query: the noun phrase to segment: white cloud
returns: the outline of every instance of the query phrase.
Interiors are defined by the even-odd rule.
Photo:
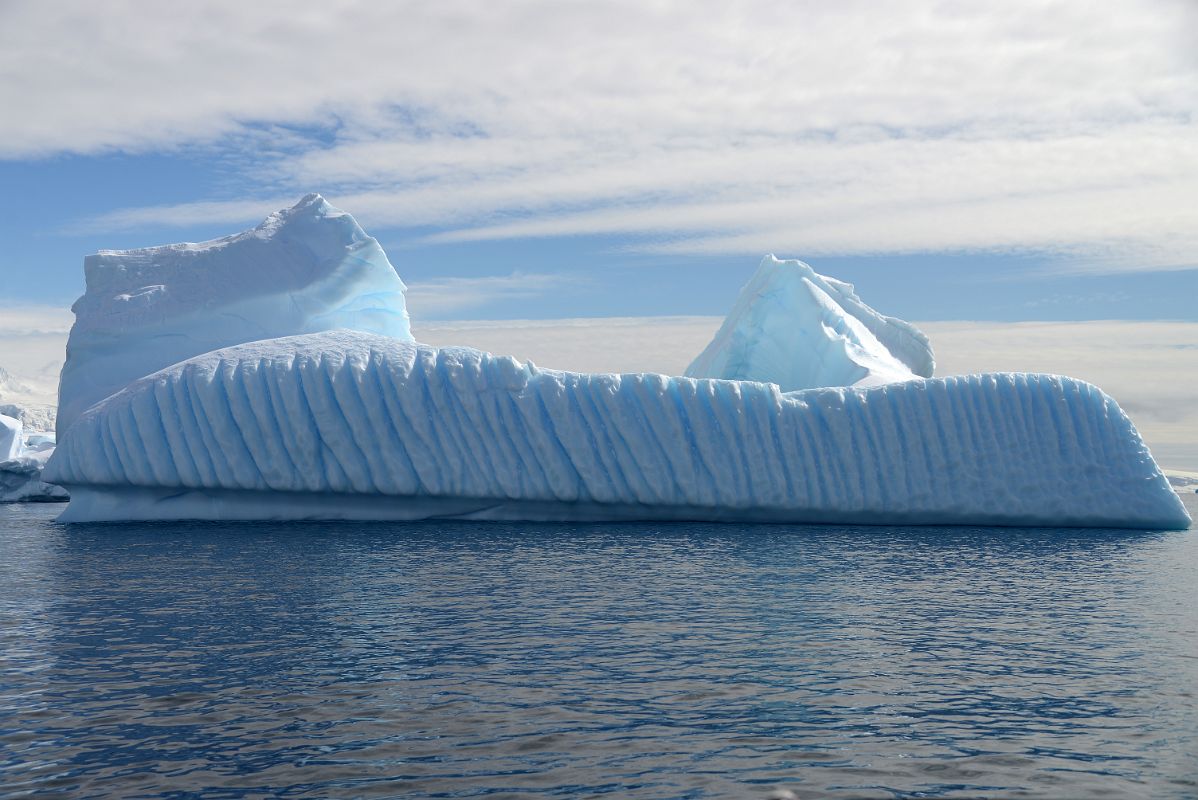
[[[278,8],[230,0],[174,6],[124,0],[105,4],[9,2],[0,14],[0,158],[205,145],[237,156],[257,201],[197,202],[162,208],[124,209],[84,224],[92,228],[254,220],[286,198],[318,189],[375,227],[443,226],[442,240],[603,233],[644,235],[651,246],[689,252],[791,252],[801,255],[1016,247],[1064,253],[1071,268],[1115,270],[1198,265],[1198,55],[1198,7],[1188,0],[1112,0],[1098,14],[1086,0],[1031,0],[994,4],[900,0],[890,3],[548,2],[321,2]]]
[[[412,316],[417,319],[435,319],[498,302],[531,299],[579,282],[578,278],[568,279],[564,276],[548,274],[514,272],[506,276],[464,277],[451,277],[409,284],[406,295],[407,305]]]
[[[5,402],[55,403],[59,373],[64,359],[66,338],[75,318],[69,308],[44,305],[0,305],[0,366],[32,392],[28,394],[7,392]]]

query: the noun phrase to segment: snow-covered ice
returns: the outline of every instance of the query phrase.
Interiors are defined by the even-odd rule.
[[[195,355],[243,342],[343,328],[407,339],[411,336],[404,298],[405,287],[376,240],[365,233],[353,218],[314,194],[303,198],[296,206],[273,214],[253,230],[207,242],[179,244],[126,251],[102,251],[85,259],[86,292],[72,307],[77,319],[71,331],[60,384],[57,430],[64,433],[81,412],[138,378]]]
[[[688,377],[763,381],[777,384],[784,391],[834,386],[869,387],[921,377],[932,377],[934,365],[933,351],[927,337],[909,322],[880,314],[860,300],[851,285],[817,273],[808,265],[798,260],[781,261],[768,254],[740,294],[732,310],[710,344],[685,371]]]
[[[1184,527],[1189,518],[1128,419],[1113,400],[1089,384],[1056,376],[1005,374],[908,381],[868,389],[832,388],[786,393],[769,383],[548,371],[467,348],[439,349],[374,335],[339,331],[244,344],[198,356],[146,377],[83,413],[60,444],[46,476],[69,489],[73,498],[63,520],[186,518],[417,518],[430,516],[481,519],[686,519],[877,523],[911,523]]]

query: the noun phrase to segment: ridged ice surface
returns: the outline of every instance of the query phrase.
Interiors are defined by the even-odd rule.
[[[783,394],[772,384],[675,378],[651,374],[580,374],[538,370],[515,360],[462,348],[438,349],[377,336],[339,331],[246,344],[198,356],[140,380],[86,412],[70,429],[47,468],[46,480],[69,487],[73,500],[65,519],[208,517],[394,517],[445,516],[542,519],[657,518],[1184,527],[1189,519],[1126,416],[1111,399],[1090,384],[1050,375],[1000,374],[913,381],[869,389],[827,389]]]

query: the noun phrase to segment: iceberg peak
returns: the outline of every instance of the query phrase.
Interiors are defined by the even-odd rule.
[[[883,315],[861,301],[851,284],[817,273],[811,266],[799,260],[782,260],[767,254],[712,341],[686,370],[687,377],[761,381],[777,384],[783,392],[833,386],[868,387],[933,375],[934,353],[926,336],[913,325],[898,318]]]
[[[103,250],[85,258],[86,293],[72,306],[75,316],[60,384],[58,430],[63,432],[82,411],[140,377],[195,355],[244,342],[343,328],[410,340],[411,336],[403,283],[380,246],[352,217],[313,192],[289,208],[274,213],[252,229],[218,239],[127,250]]]

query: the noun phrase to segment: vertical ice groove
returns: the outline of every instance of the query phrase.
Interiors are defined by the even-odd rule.
[[[768,406],[765,410],[765,416],[776,451],[776,456],[779,462],[782,476],[782,491],[781,506],[790,503],[798,495],[800,483],[797,479],[792,467],[796,453],[794,449],[787,444],[793,440],[783,435],[782,429],[783,417],[783,398],[776,385],[772,386],[768,398]]]
[[[982,478],[979,469],[979,462],[991,462],[981,445],[980,432],[974,422],[974,418],[971,412],[972,402],[977,392],[978,386],[975,376],[969,376],[962,378],[950,377],[946,383],[946,400],[952,411],[954,422],[952,427],[958,438],[958,446],[965,443],[960,452],[970,454],[960,459],[960,471],[954,485],[954,491],[960,494],[963,487],[969,487],[965,493],[984,492]]]
[[[351,351],[343,351],[333,354],[326,354],[321,358],[318,385],[322,393],[322,400],[326,405],[324,424],[330,436],[326,441],[354,491],[363,494],[380,493],[367,457],[354,434],[353,427],[346,409],[341,403],[337,395],[337,386],[341,377],[351,366]]]
[[[657,434],[648,410],[639,394],[638,387],[645,377],[641,375],[629,375],[620,385],[617,401],[620,427],[631,432],[632,440],[639,440],[642,444],[640,455],[647,464],[647,468],[643,470],[647,493],[645,503],[650,504],[660,504],[667,501],[669,497],[676,496],[677,484],[671,473],[670,465],[663,451],[663,445]]]
[[[390,468],[397,473],[396,480],[399,494],[419,494],[428,492],[420,481],[419,475],[397,426],[404,418],[392,391],[383,382],[385,356],[372,347],[369,356],[369,366],[365,374],[369,381],[368,389],[376,395],[376,402],[367,404],[367,411],[372,428],[380,433],[387,442],[387,452],[391,454]]]
[[[245,442],[249,462],[254,467],[264,488],[276,489],[281,488],[279,479],[285,475],[276,437],[272,437],[263,429],[262,418],[256,413],[251,401],[248,384],[258,378],[261,360],[247,359],[237,362],[232,370],[226,393],[231,415]]]
[[[474,449],[478,455],[481,474],[475,485],[487,488],[488,496],[499,498],[519,496],[520,483],[510,448],[502,431],[492,426],[485,398],[493,389],[480,352],[462,349],[455,360],[456,368],[450,372],[451,391],[462,423],[466,428]]]
[[[208,434],[206,430],[206,420],[196,409],[198,402],[194,395],[193,388],[194,376],[197,370],[192,364],[186,369],[171,376],[171,394],[179,411],[179,418],[188,443],[189,451],[196,466],[200,482],[196,488],[214,487],[218,485],[217,466],[213,461],[208,445]]]
[[[466,406],[466,399],[456,385],[455,376],[460,376],[464,384],[468,381],[458,349],[439,351],[434,362],[439,384],[439,409],[446,417],[446,427],[456,439],[456,448],[463,463],[464,486],[469,487],[465,493],[469,494],[472,487],[486,488],[488,494],[483,496],[494,496],[493,460],[486,445],[478,434]]]
[[[606,456],[613,464],[612,489],[616,496],[631,497],[642,503],[651,504],[656,496],[650,475],[651,468],[646,465],[656,446],[647,438],[645,429],[639,429],[639,434],[619,423],[629,414],[628,402],[634,395],[634,376],[593,376],[588,379],[586,385],[587,391],[577,391],[574,396],[581,407],[591,406],[600,424],[595,439],[601,448],[606,448]]]
[[[519,443],[507,423],[501,407],[501,397],[508,393],[506,387],[490,387],[479,395],[479,406],[485,428],[493,433],[498,442],[499,451],[503,454],[504,461],[499,479],[503,482],[503,487],[507,498],[512,499],[534,496],[534,488],[530,478],[532,470]]]
[[[730,405],[729,396],[731,392],[728,387],[736,385],[730,381],[714,380],[707,383],[709,390],[704,395],[709,404],[719,447],[723,455],[719,463],[724,467],[724,474],[730,487],[734,487],[729,494],[728,505],[734,507],[751,495],[751,471],[748,465],[748,455],[743,447],[739,446],[738,431]]]
[[[1005,462],[1012,460],[1012,456],[1018,459],[1026,458],[1024,443],[1019,433],[1020,417],[1019,408],[1012,409],[1011,413],[1004,413],[998,404],[1003,400],[1011,385],[1010,376],[1000,375],[994,376],[990,391],[984,394],[984,411],[980,417],[993,427],[991,431],[991,445],[994,450],[995,458]],[[1008,478],[1000,481],[991,481],[990,490],[995,493],[995,504],[1010,507],[1018,501]]]
[[[138,435],[138,443],[149,442],[157,446],[142,447],[143,460],[151,485],[177,486],[179,482],[174,467],[170,448],[162,446],[166,439],[165,431],[159,418],[153,391],[132,394],[129,406],[129,413]]]
[[[551,387],[557,392],[561,385],[541,372],[530,382],[529,395],[531,402],[521,406],[522,413],[526,411],[527,427],[536,434],[541,442],[539,451],[545,454],[546,459],[553,462],[553,469],[546,467],[557,499],[564,502],[571,502],[584,499],[585,485],[557,429],[545,399],[547,388]]]
[[[711,476],[713,492],[708,504],[725,506],[735,495],[735,480],[729,477],[727,460],[723,446],[719,422],[714,413],[712,403],[712,380],[693,380],[689,391],[681,395],[688,412],[703,463]]]
[[[750,383],[741,385],[741,418],[749,435],[746,442],[757,456],[751,460],[753,471],[751,478],[754,486],[755,505],[774,506],[783,493],[779,488],[778,478],[780,474],[780,467],[772,456],[772,440],[768,435],[768,424],[758,412],[761,398],[768,392],[776,389],[776,385],[767,383]]]
[[[153,386],[154,397],[161,417],[164,440],[171,453],[180,485],[186,487],[198,487],[200,483],[199,472],[186,435],[186,430],[182,421],[178,404],[174,400],[173,385],[177,383],[174,376],[165,376],[162,380],[156,381]]]
[[[265,436],[278,438],[274,445],[282,452],[281,461],[288,465],[291,472],[280,480],[280,488],[291,491],[302,491],[311,487],[311,479],[304,464],[311,460],[305,455],[301,439],[306,426],[302,424],[294,426],[301,435],[297,435],[290,430],[284,432],[281,420],[288,420],[286,383],[290,383],[295,374],[293,366],[294,358],[272,356],[266,360],[259,374],[261,399],[260,404]]]
[[[815,437],[820,441],[819,452],[833,452],[840,453],[848,451],[845,444],[835,432],[825,411],[825,404],[829,398],[835,396],[834,390],[823,389],[812,391],[808,400],[809,417]],[[820,465],[828,479],[828,485],[831,502],[828,507],[837,508],[856,508],[851,487],[851,482],[846,458],[836,458],[831,460],[836,468],[830,470]]]
[[[929,477],[923,491],[929,502],[936,496],[937,488],[936,476],[942,474],[945,466],[941,447],[933,447],[940,444],[928,432],[927,420],[936,418],[933,414],[930,395],[925,383],[911,383],[905,393],[908,403],[908,415],[914,420],[918,420],[914,434],[919,443],[926,465],[925,474]]]
[[[444,400],[444,390],[441,385],[437,351],[421,347],[418,361],[410,375],[417,378],[422,395],[422,401],[428,415],[429,429],[436,437],[436,450],[445,469],[445,492],[464,495],[469,489],[466,462],[470,455],[461,444],[452,425],[448,425]]]
[[[892,508],[910,502],[913,495],[913,473],[919,465],[908,451],[901,427],[901,421],[895,413],[897,399],[903,387],[897,387],[893,390],[888,389],[878,402],[872,403],[870,409],[875,421],[879,464],[901,463],[905,467],[898,471],[899,475],[887,474],[883,479],[902,484],[897,492],[888,487],[886,494]]]
[[[495,449],[497,441],[485,424],[477,394],[484,389],[480,352],[454,349],[452,359],[446,359],[446,351],[441,351],[441,357],[437,359],[438,368],[442,371],[443,385],[447,388],[446,403],[458,424],[466,448],[475,455],[471,462],[477,470],[470,478],[470,485],[482,488],[488,497],[502,497],[504,492],[503,464],[501,454]]]
[[[265,356],[251,363],[252,369],[243,370],[242,400],[248,408],[247,416],[253,420],[257,441],[265,456],[257,459],[258,467],[269,488],[277,490],[297,490],[301,488],[293,481],[299,473],[298,465],[292,460],[287,444],[290,437],[283,432],[279,424],[281,417],[272,397],[270,375],[276,370],[273,361]]]
[[[1083,398],[1088,439],[1091,443],[1091,448],[1097,451],[1102,465],[1111,465],[1119,462],[1116,455],[1109,450],[1107,437],[1103,435],[1104,427],[1099,420],[1100,413],[1103,407],[1100,391],[1093,385],[1079,381],[1076,385]]]
[[[565,376],[555,383],[555,391],[542,394],[541,398],[552,425],[556,437],[568,455],[570,462],[580,480],[579,499],[589,501],[608,496],[611,484],[598,461],[598,447],[594,437],[595,433],[581,415],[580,401],[571,381],[577,376]]]
[[[669,382],[667,397],[673,408],[678,424],[679,435],[686,444],[693,472],[694,498],[694,505],[711,505],[716,493],[714,476],[702,453],[693,428],[693,419],[683,399],[683,393],[693,394],[695,380],[680,378]]]
[[[548,477],[541,460],[536,452],[517,406],[528,388],[528,373],[526,367],[510,357],[496,359],[493,363],[495,390],[488,396],[496,426],[504,432],[512,449],[523,497],[550,500],[553,496]]]
[[[349,485],[344,473],[324,438],[319,416],[319,394],[314,394],[313,385],[320,379],[313,376],[320,371],[320,354],[309,354],[297,360],[295,367],[296,377],[293,397],[297,410],[307,428],[306,434],[310,437],[314,476],[326,491],[346,491]]]
[[[390,396],[394,397],[402,414],[396,427],[417,472],[421,484],[432,494],[449,494],[452,490],[452,478],[446,458],[447,454],[431,421],[432,415],[426,411],[429,402],[427,389],[424,383],[423,362],[431,354],[422,348],[413,348],[412,362],[406,371],[388,371],[385,376],[393,391]]]
[[[889,405],[889,395],[869,395],[862,393],[854,393],[857,403],[857,410],[860,421],[857,426],[864,435],[864,447],[868,454],[862,461],[862,471],[869,474],[872,480],[868,483],[874,495],[869,505],[880,510],[892,507],[892,495],[887,483],[894,478],[882,470],[882,465],[888,464],[881,441],[884,432],[880,429],[882,421],[880,415],[866,407],[870,405]]]
[[[380,446],[383,440],[379,433],[369,422],[369,414],[366,407],[367,402],[373,403],[377,398],[368,400],[361,395],[360,386],[364,369],[359,354],[349,355],[341,366],[329,374],[329,382],[333,397],[348,432],[348,443],[360,456],[373,491],[382,494],[397,494],[398,488],[394,474],[390,468]]]
[[[621,496],[616,488],[615,475],[619,473],[619,466],[612,463],[610,449],[604,435],[604,421],[595,412],[592,403],[594,392],[582,392],[568,383],[567,401],[579,420],[579,424],[570,427],[581,432],[579,447],[570,449],[574,457],[574,465],[581,476],[589,497],[599,503],[616,503]]]
[[[326,466],[335,465],[340,474],[335,478],[339,481],[343,479],[349,483],[343,490],[369,494],[377,491],[364,455],[354,440],[349,422],[335,395],[333,381],[340,370],[347,365],[347,355],[343,352],[323,352],[311,371],[311,381],[305,385],[310,403],[314,408],[320,437],[327,449]]]
[[[308,355],[292,355],[285,370],[273,372],[273,387],[284,413],[283,419],[289,420],[288,450],[299,471],[297,478],[303,489],[310,491],[327,490],[323,452],[316,424],[303,389],[303,382],[307,367]]]
[[[227,473],[232,475],[239,489],[263,489],[265,485],[253,464],[242,434],[233,417],[228,395],[232,374],[237,365],[235,361],[222,359],[211,380],[202,387],[201,401],[216,441],[216,447],[224,460]]]
[[[114,412],[99,416],[100,438],[105,458],[105,462],[108,467],[106,471],[108,480],[103,482],[115,484],[129,482],[129,477],[126,472],[117,448],[116,439],[113,433],[113,428],[117,423],[116,418],[118,414],[114,408]]]
[[[677,408],[671,397],[672,379],[659,375],[647,374],[634,383],[633,394],[640,397],[642,410],[662,454],[674,487],[672,497],[681,498],[688,504],[696,504],[699,499],[697,468],[692,457],[691,448],[676,446],[680,442],[687,443],[687,436],[683,426],[683,420],[677,415]]]
[[[785,398],[784,402],[792,403],[801,409],[800,413],[791,414],[786,420],[790,428],[795,447],[801,458],[800,475],[803,479],[798,483],[805,487],[808,508],[834,508],[834,500],[826,478],[823,466],[817,463],[816,454],[820,452],[817,433],[813,426],[814,421],[810,402],[797,396]]]
[[[613,453],[620,465],[620,479],[627,488],[627,496],[650,505],[658,494],[651,476],[653,468],[647,455],[655,445],[646,437],[644,427],[638,424],[639,411],[635,388],[636,376],[623,376],[610,382],[605,380],[605,391],[592,398],[598,412],[603,416],[606,429],[604,434],[612,443]]]
[[[593,376],[588,381],[589,391],[570,391],[571,402],[578,410],[583,422],[583,428],[594,452],[594,458],[600,462],[600,473],[606,480],[606,485],[596,483],[603,488],[602,493],[591,492],[592,498],[601,502],[617,502],[621,498],[636,496],[635,482],[629,479],[630,471],[637,469],[636,456],[628,449],[628,444],[620,435],[619,427],[611,424],[612,416],[610,401],[619,392],[620,384],[616,376]]]

